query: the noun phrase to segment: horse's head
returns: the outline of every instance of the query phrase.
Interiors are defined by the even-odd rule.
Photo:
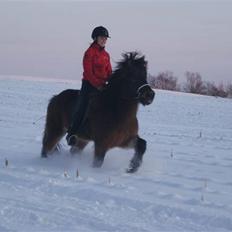
[[[119,78],[121,79],[120,89],[121,91],[121,97],[130,100],[136,99],[141,103],[144,105],[148,105],[152,103],[153,99],[154,99],[155,93],[147,82],[147,63],[144,56],[139,56],[138,52],[132,52],[123,54],[123,59],[120,63],[119,61],[117,68],[115,72],[116,79]]]

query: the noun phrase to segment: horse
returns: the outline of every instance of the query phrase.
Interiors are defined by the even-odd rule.
[[[152,103],[155,96],[155,93],[147,82],[147,62],[143,56],[137,52],[128,52],[121,55],[123,59],[117,63],[116,67],[109,79],[108,83],[104,89],[100,92],[91,96],[90,102],[85,117],[83,129],[77,132],[77,140],[75,145],[71,146],[70,152],[74,154],[82,151],[90,141],[94,141],[94,154],[93,167],[101,167],[105,156],[108,150],[115,147],[126,148],[133,148],[135,152],[127,169],[128,173],[136,172],[142,163],[143,156],[146,150],[146,141],[138,135],[138,120],[136,116],[139,104],[148,105]],[[51,98],[47,108],[46,122],[42,144],[41,157],[47,157],[48,154],[52,154],[57,148],[59,142],[66,133],[72,121],[72,117],[80,94],[80,90],[68,89]]]

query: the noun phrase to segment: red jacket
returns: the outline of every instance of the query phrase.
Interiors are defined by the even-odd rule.
[[[90,82],[90,84],[97,88],[102,86],[105,84],[112,72],[112,71],[109,54],[105,51],[105,49],[100,46],[96,43],[92,43],[91,45],[86,51],[84,55],[83,62],[83,66],[84,70],[83,75],[83,80],[86,80]]]

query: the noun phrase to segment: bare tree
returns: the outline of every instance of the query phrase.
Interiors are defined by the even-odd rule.
[[[218,90],[218,96],[220,97],[224,97],[225,99],[228,95],[228,94],[225,90],[224,85],[222,82],[220,85],[219,83]]]
[[[186,92],[200,94],[205,94],[206,92],[206,88],[200,74],[196,72],[197,73],[187,72],[186,73],[186,82],[184,86],[184,91]]]
[[[174,76],[172,72],[168,71],[164,72],[162,72],[157,75],[159,76],[149,76],[149,80],[151,85],[155,88],[159,89],[172,90],[179,90],[177,83],[177,77]]]
[[[206,95],[213,96],[218,96],[219,93],[217,92],[219,92],[217,87],[216,86],[213,82],[207,82],[206,85]]]
[[[232,83],[229,83],[226,87],[227,97],[232,98]]]
[[[173,75],[173,72],[169,71],[159,73],[157,76],[149,75],[148,76],[148,81],[151,86],[158,89],[161,89],[177,91],[182,91],[190,93],[200,94],[219,97],[227,97],[232,98],[232,83],[229,83],[226,87],[222,82],[218,85],[217,85],[213,82],[204,82],[202,79],[201,75],[197,72],[187,72],[185,73],[186,79],[186,83],[183,84],[182,89],[178,83],[178,78]]]
[[[214,82],[207,82],[206,85],[206,94],[210,96],[214,96],[225,97],[223,98],[228,97],[229,93],[229,86],[228,86],[225,88],[223,83],[220,83],[217,87]]]

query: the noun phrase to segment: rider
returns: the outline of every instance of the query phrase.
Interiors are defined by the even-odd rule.
[[[83,69],[84,69],[82,81],[82,86],[80,92],[80,96],[73,116],[71,125],[68,130],[68,134],[66,138],[69,145],[75,145],[77,137],[76,134],[82,125],[88,105],[91,94],[95,92],[101,91],[108,80],[112,72],[112,69],[110,61],[110,56],[105,49],[105,45],[109,36],[108,30],[102,26],[97,26],[92,32],[91,38],[92,36],[93,41],[89,48],[88,48],[84,54],[83,61]]]

